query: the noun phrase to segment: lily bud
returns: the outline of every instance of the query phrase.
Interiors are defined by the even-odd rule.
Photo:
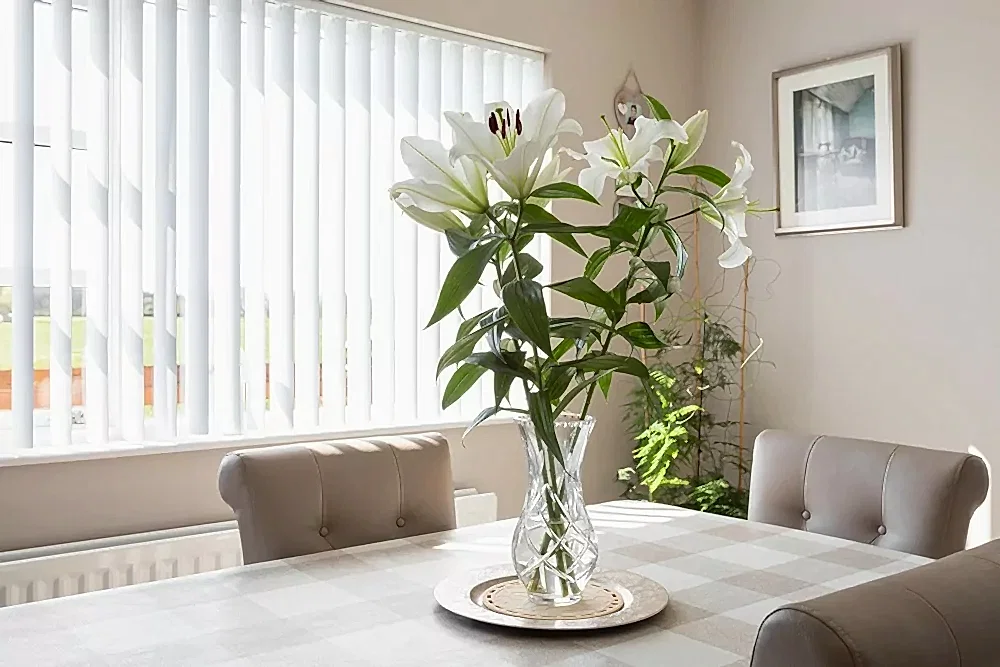
[[[708,119],[708,110],[702,110],[695,114],[684,123],[683,127],[688,136],[688,142],[684,144],[677,144],[669,164],[671,169],[680,168],[691,160],[699,149],[703,142],[707,131]]]

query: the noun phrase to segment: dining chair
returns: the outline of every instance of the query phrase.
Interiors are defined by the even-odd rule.
[[[916,568],[807,601],[783,606],[770,613],[760,625],[750,667],[987,667],[996,667],[1000,659],[1000,539]]]
[[[437,432],[415,435],[295,444],[242,450],[228,454],[221,463],[219,473],[219,493],[236,515],[245,564],[273,560],[451,529],[455,527],[454,493],[448,441]]]
[[[779,430],[766,430],[757,437],[753,455],[748,516],[749,520],[815,532],[937,559],[964,549],[972,513],[985,499],[990,482],[986,465],[979,457],[964,453],[821,435],[805,435]]]

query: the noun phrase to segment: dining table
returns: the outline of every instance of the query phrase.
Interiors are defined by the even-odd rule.
[[[526,631],[483,624],[454,615],[436,604],[433,592],[438,582],[459,572],[509,563],[513,519],[431,534],[15,606],[0,609],[0,664],[23,667],[73,665],[269,665],[295,666],[418,665],[633,666],[734,667],[748,665],[759,624],[774,609],[928,563],[925,558],[814,533],[657,504],[621,500],[590,506],[589,512],[598,536],[600,570],[628,570],[660,583],[671,595],[666,609],[647,621],[619,628],[584,632]]]

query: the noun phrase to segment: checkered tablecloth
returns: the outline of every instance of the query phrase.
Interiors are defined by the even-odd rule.
[[[591,507],[591,515],[599,534],[601,569],[628,569],[660,582],[672,594],[668,609],[650,621],[620,630],[588,634],[527,633],[480,625],[454,616],[436,606],[432,591],[438,581],[458,571],[508,562],[512,520],[428,536],[249,566],[162,582],[0,609],[0,664],[24,666],[73,665],[413,665],[638,666],[664,664],[692,667],[747,666],[758,625],[767,613],[782,603],[807,599],[914,567],[926,559],[824,536],[662,506],[621,501]]]

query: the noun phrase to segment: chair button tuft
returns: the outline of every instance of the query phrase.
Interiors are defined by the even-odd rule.
[[[811,517],[811,513],[807,510],[803,510],[802,514],[801,515],[803,519],[808,521]]]
[[[320,528],[319,532],[320,536],[326,537],[329,533],[329,529],[324,526]]]
[[[886,527],[883,525],[879,525],[877,529],[878,534],[881,535],[885,535],[887,531]]]
[[[401,528],[405,526],[405,519],[401,517],[398,517],[396,521],[396,525]]]

